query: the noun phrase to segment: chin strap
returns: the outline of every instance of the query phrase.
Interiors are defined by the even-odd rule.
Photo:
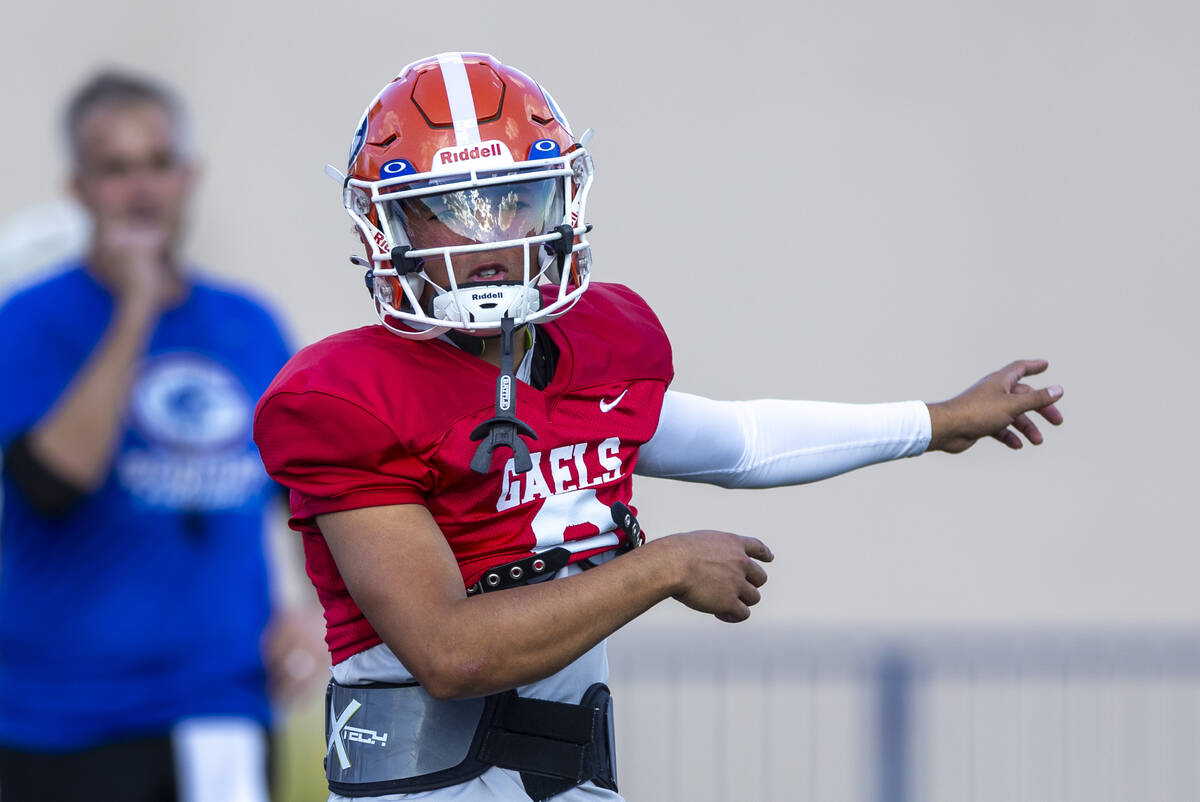
[[[508,448],[513,454],[516,473],[523,473],[532,469],[532,461],[528,447],[519,435],[536,440],[538,436],[530,426],[515,417],[515,397],[517,381],[514,372],[514,347],[513,318],[506,316],[501,319],[501,362],[496,394],[495,415],[475,428],[470,435],[471,441],[481,441],[470,464],[471,470],[484,475],[490,471],[493,452],[499,447]]]

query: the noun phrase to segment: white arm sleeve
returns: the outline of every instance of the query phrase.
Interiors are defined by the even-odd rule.
[[[783,400],[719,401],[674,391],[667,391],[655,436],[640,449],[636,474],[708,483],[730,488],[756,488],[775,487],[816,481],[874,463],[924,453],[931,437],[931,423],[927,406],[919,401],[872,404],[855,404]]]

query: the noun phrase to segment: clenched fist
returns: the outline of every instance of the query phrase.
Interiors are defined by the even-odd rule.
[[[705,530],[669,536],[658,541],[675,549],[679,579],[672,596],[692,609],[713,614],[720,620],[731,623],[746,620],[750,615],[750,607],[758,603],[761,597],[759,589],[767,580],[767,575],[760,562],[773,561],[773,554],[767,546],[757,539],[723,532]]]

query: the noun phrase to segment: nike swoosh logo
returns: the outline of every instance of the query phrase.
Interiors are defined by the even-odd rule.
[[[602,398],[599,402],[599,406],[602,413],[606,413],[618,405],[628,391],[627,387],[623,392],[612,401],[608,402]]]

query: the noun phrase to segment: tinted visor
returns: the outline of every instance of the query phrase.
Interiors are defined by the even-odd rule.
[[[388,202],[389,218],[402,226],[413,249],[420,249],[505,241],[550,233],[554,227],[562,223],[565,211],[561,179],[546,178],[537,180],[500,184]]]

